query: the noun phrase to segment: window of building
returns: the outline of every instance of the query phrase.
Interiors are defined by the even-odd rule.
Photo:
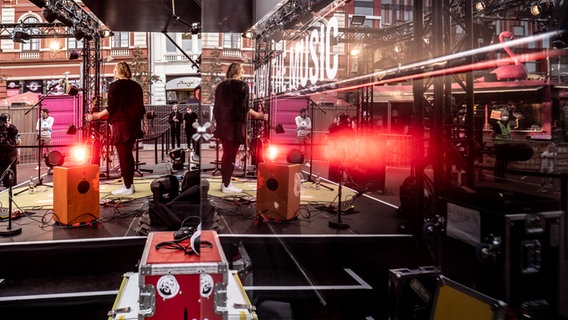
[[[29,40],[24,43],[22,43],[21,48],[22,51],[39,51],[40,47],[40,38],[38,37],[34,37],[33,35],[37,35],[41,34],[41,31],[37,28],[29,28],[29,29],[25,31],[32,35],[32,36],[30,40]],[[23,24],[35,24],[39,23],[39,19],[36,19],[38,18],[32,16],[28,16],[23,19],[22,18]]]
[[[67,48],[70,49],[82,49],[83,47],[83,41],[79,41],[74,38],[68,38],[67,41]]]
[[[128,48],[129,46],[129,40],[130,36],[129,32],[115,32],[113,38],[112,42],[114,48]]]
[[[192,50],[192,34],[188,32],[189,33],[183,33],[181,36],[181,41],[182,39],[181,45],[182,49],[186,52],[191,52]]]
[[[168,37],[164,36],[165,42],[166,52],[171,53],[175,53],[177,49],[175,45]]]
[[[241,34],[237,33],[224,33],[223,36],[223,48],[229,48],[240,49],[241,47],[241,38],[242,40]]]

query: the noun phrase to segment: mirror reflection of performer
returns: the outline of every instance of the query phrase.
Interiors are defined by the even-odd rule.
[[[187,106],[186,111],[183,116],[183,125],[186,136],[188,147],[188,149],[192,148],[194,153],[193,156],[193,161],[199,161],[200,151],[200,142],[195,140],[191,137],[196,133],[197,133],[197,129],[193,127],[193,123],[198,122],[198,117],[197,113],[193,111],[191,106]]]
[[[18,156],[17,143],[18,128],[10,122],[10,116],[6,113],[2,113],[0,116],[0,171],[0,176],[9,166],[14,175],[6,174],[2,182],[4,187],[7,188],[11,186],[15,186],[17,182],[16,160]]]
[[[183,115],[178,109],[178,105],[174,104],[168,118],[169,125],[170,123],[171,141],[172,149],[176,148],[176,144],[179,149],[180,145],[181,126],[183,119]]]
[[[249,88],[246,82],[241,80],[244,73],[244,69],[240,63],[232,63],[229,67],[226,74],[226,79],[218,85],[215,91],[215,101],[213,110],[213,114],[216,122],[215,136],[220,139],[223,147],[223,153],[221,161],[221,168],[222,182],[220,188],[221,192],[226,193],[239,193],[243,191],[230,183],[236,163],[236,158],[240,145],[246,143],[246,127],[248,118],[257,119],[268,120],[268,115],[261,112],[256,112],[249,107]]]

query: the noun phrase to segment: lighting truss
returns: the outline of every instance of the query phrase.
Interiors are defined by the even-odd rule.
[[[57,37],[64,38],[69,38],[73,37],[72,32],[71,34],[70,29],[60,23],[14,23],[10,24],[0,24],[0,39],[11,39],[12,35],[15,31],[20,31],[25,32],[29,34],[31,38],[52,38],[56,35]]]
[[[89,41],[93,39],[97,34],[99,30],[100,24],[97,18],[92,14],[87,12],[76,2],[72,0],[56,0],[44,1],[34,0],[33,3],[40,8],[44,8],[43,13],[45,18],[52,22],[58,20],[69,28],[73,28],[76,36],[80,33],[81,37]]]

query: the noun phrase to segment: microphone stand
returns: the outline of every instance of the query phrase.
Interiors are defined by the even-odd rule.
[[[38,181],[36,185],[43,185],[43,180],[41,176],[41,164],[43,149],[43,145],[41,141],[41,135],[42,103],[46,98],[52,94],[56,86],[50,86],[47,93],[40,98],[36,104],[35,104],[26,111],[25,114],[26,116],[30,112],[37,107],[38,109],[38,122],[39,128],[37,136],[38,142],[38,164],[37,162],[38,170],[38,175],[37,177]]]
[[[8,226],[5,228],[0,226],[0,236],[11,236],[19,234],[23,231],[21,227],[16,228],[12,228],[12,189],[13,179],[15,179],[14,172],[9,168],[13,165],[17,158],[17,156],[6,169],[0,178],[1,182],[7,174],[10,180],[9,185],[9,189],[8,194],[9,198],[8,213]]]
[[[309,174],[307,179],[306,181],[308,182],[315,183],[317,182],[312,179],[313,165],[313,149],[314,127],[313,122],[310,128],[310,147]],[[311,111],[311,116],[310,120],[311,122],[314,118],[314,110],[313,106],[316,106],[319,110],[325,114],[326,114],[325,110],[323,110],[309,95],[307,96],[306,96],[309,102],[312,106],[310,109]],[[320,183],[320,187],[321,186],[331,191],[334,189],[330,187]]]
[[[342,178],[341,179],[340,177],[338,184],[338,198],[337,217],[337,221],[335,222],[330,220],[328,224],[330,228],[341,229],[346,229],[350,227],[350,225],[346,223],[342,222],[341,216],[342,206],[342,201],[341,197],[342,197],[341,193],[342,189]],[[343,175],[343,167],[340,167],[340,174],[341,178]]]

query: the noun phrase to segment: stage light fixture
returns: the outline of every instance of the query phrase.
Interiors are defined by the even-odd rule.
[[[265,157],[270,161],[275,161],[278,157],[280,153],[280,149],[278,146],[274,145],[270,145],[266,148]]]
[[[242,38],[248,39],[252,39],[254,36],[252,32],[248,31],[242,34]]]
[[[68,27],[72,27],[79,23],[78,21],[77,24],[73,18],[66,15],[56,14],[56,19],[58,20]]]
[[[196,23],[192,23],[190,30],[191,34],[194,35],[198,35],[201,30],[201,24],[197,22]]]
[[[69,53],[69,60],[75,60],[79,58],[79,53],[77,51],[73,50],[72,49]]]
[[[45,18],[47,22],[52,23],[56,20],[58,16],[57,15],[51,8],[47,7],[43,10],[42,14],[44,18]]]
[[[29,34],[20,30],[13,32],[12,37],[13,42],[24,43],[25,43],[26,40],[30,40],[30,38],[31,38]]]
[[[44,8],[46,6],[46,2],[43,0],[31,0],[29,1],[35,5],[40,8]]]
[[[172,162],[172,169],[175,170],[182,170],[185,160],[185,151],[181,148],[175,148],[177,149],[172,149],[169,153],[170,158]]]
[[[73,162],[79,164],[84,164],[88,158],[89,151],[88,150],[85,146],[82,145],[78,146],[73,146],[70,152]]]
[[[482,1],[478,1],[474,3],[474,8],[479,12],[483,11],[486,8],[486,4]]]
[[[290,150],[286,158],[288,163],[295,164],[302,164],[304,161],[304,155],[301,151],[301,150],[295,148]]]
[[[75,135],[77,131],[77,127],[73,124],[70,124],[66,132],[66,134],[71,135]]]
[[[110,31],[112,30],[104,29],[102,29],[98,31],[98,35],[102,38],[106,38],[109,37],[114,36],[114,32]]]
[[[68,90],[67,91],[68,94],[72,96],[76,96],[79,92],[79,88],[76,88],[78,87],[74,85],[70,85]]]
[[[353,15],[351,18],[351,26],[360,26],[364,25],[364,24],[366,20],[366,16],[362,15]]]
[[[62,166],[64,163],[64,158],[63,154],[58,151],[50,151],[45,158],[45,164],[50,168],[52,168],[56,166]]]
[[[88,41],[94,40],[92,39],[94,38],[92,33],[86,32],[88,33],[85,33],[84,39]]]
[[[350,50],[350,56],[357,56],[361,53],[361,49],[358,47],[356,47]]]
[[[530,11],[533,16],[539,16],[542,12],[542,8],[540,4],[536,3],[535,3],[531,5]]]
[[[275,126],[274,127],[276,134],[281,134],[285,133],[285,129],[284,129],[282,124],[278,124]]]
[[[72,33],[75,39],[79,41],[83,39],[85,36],[85,34],[82,29],[81,29],[77,27],[73,29]]]

